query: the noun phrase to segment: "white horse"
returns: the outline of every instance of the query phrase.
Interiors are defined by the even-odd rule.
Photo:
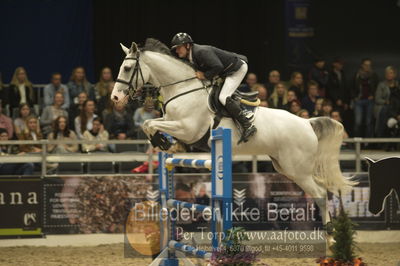
[[[232,129],[232,148],[233,154],[269,155],[276,170],[294,181],[309,195],[315,199],[321,211],[324,225],[330,221],[325,202],[328,190],[337,194],[338,190],[345,191],[356,183],[347,179],[341,173],[338,159],[343,135],[343,126],[338,122],[327,117],[304,119],[283,110],[257,107],[254,123],[259,131],[245,143],[237,144],[241,134],[231,118],[222,118],[220,126]],[[195,71],[190,65],[168,54],[168,48],[163,44],[153,39],[149,39],[140,51],[134,42],[129,49],[121,44],[122,49],[126,55],[125,59],[120,68],[119,75],[111,96],[112,100],[118,103],[126,103],[129,96],[128,90],[135,91],[148,82],[159,88],[164,101],[169,102],[162,118],[146,120],[143,126],[144,131],[150,139],[159,131],[167,133],[187,144],[191,144],[202,138],[210,129],[213,122],[214,114],[208,107],[208,92],[204,89],[194,90],[204,86],[200,80],[194,79]]]

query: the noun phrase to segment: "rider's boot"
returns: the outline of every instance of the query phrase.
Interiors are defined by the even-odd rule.
[[[226,97],[226,103],[225,107],[226,109],[232,117],[234,119],[239,122],[243,130],[242,131],[242,136],[238,143],[245,142],[247,142],[249,137],[250,137],[255,134],[257,130],[256,128],[250,120],[252,119],[247,116],[246,115],[246,111],[242,109],[239,102],[234,100],[230,97]]]

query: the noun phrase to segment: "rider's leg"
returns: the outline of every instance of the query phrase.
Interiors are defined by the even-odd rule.
[[[220,102],[225,106],[227,110],[234,119],[240,123],[243,129],[242,136],[241,140],[239,142],[243,141],[246,142],[250,136],[252,136],[256,131],[255,126],[251,123],[249,118],[246,115],[246,111],[242,110],[239,102],[232,100],[231,96],[239,86],[241,81],[242,81],[246,74],[248,69],[247,65],[244,61],[243,64],[239,69],[239,70],[234,73],[226,78],[219,97]]]

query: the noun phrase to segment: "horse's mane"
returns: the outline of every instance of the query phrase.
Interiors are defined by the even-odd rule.
[[[188,66],[192,69],[194,69],[192,65],[186,60],[182,60],[172,54],[172,53],[168,46],[163,43],[160,41],[154,38],[147,38],[144,45],[140,47],[140,50],[143,51],[150,51],[159,53],[170,56],[172,58]]]

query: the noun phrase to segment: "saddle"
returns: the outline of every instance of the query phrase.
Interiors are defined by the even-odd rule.
[[[211,111],[215,113],[214,124],[212,128],[215,129],[218,125],[220,120],[224,117],[231,117],[231,116],[224,106],[220,103],[219,98],[220,93],[224,83],[226,79],[219,78],[214,81],[212,85],[212,89],[209,95],[208,102]],[[245,93],[238,90],[236,90],[232,96],[232,99],[240,102],[242,109],[248,111],[248,117],[254,117],[254,113],[256,108],[260,103],[260,99],[256,96],[258,96],[258,91]]]

